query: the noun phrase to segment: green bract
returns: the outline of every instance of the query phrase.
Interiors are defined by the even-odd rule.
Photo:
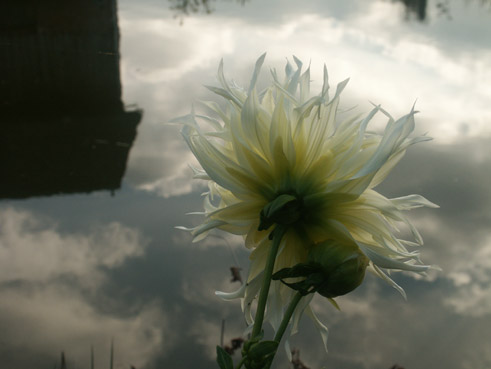
[[[292,225],[300,219],[301,215],[301,203],[295,196],[284,194],[279,196],[265,206],[260,213],[260,221],[258,229],[260,231],[269,229],[273,224],[286,225]]]

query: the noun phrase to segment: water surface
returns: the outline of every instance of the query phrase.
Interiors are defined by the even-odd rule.
[[[96,369],[109,364],[112,339],[114,343],[114,368],[214,368],[214,348],[220,340],[221,323],[225,320],[225,341],[241,335],[244,327],[239,304],[219,301],[213,291],[237,289],[239,282],[231,282],[230,267],[236,265],[247,271],[247,254],[239,240],[218,234],[198,243],[174,226],[199,224],[199,217],[184,214],[201,210],[203,186],[192,181],[188,163],[196,163],[179,135],[179,127],[165,124],[174,117],[188,113],[195,100],[215,98],[203,85],[214,85],[218,62],[223,58],[227,77],[246,86],[256,58],[268,52],[260,83],[269,82],[269,68],[283,69],[286,59],[295,55],[310,66],[314,89],[321,87],[323,63],[329,70],[331,86],[349,77],[349,84],[343,95],[342,108],[363,112],[379,103],[396,117],[407,113],[416,101],[418,134],[426,132],[435,140],[412,148],[378,191],[391,198],[418,192],[442,207],[438,210],[422,209],[410,214],[426,241],[421,255],[426,263],[439,265],[444,271],[431,273],[425,278],[395,272],[392,277],[407,290],[408,302],[381,280],[369,275],[358,290],[339,299],[340,313],[323,299],[315,299],[315,310],[330,330],[328,355],[323,351],[321,341],[311,322],[305,318],[292,342],[309,368],[363,369],[388,368],[397,363],[405,368],[491,368],[491,216],[491,108],[491,3],[484,1],[278,1],[202,1],[193,9],[179,1],[147,0],[94,1],[87,5],[60,6],[54,1],[21,5],[12,0],[0,5],[0,71],[3,136],[0,147],[3,174],[0,189],[0,360],[5,368],[59,368],[62,350],[69,368],[90,368],[92,346]],[[290,367],[282,351],[275,367]],[[382,119],[371,128],[381,128]]]

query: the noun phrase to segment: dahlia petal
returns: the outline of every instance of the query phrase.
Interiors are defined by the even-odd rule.
[[[400,286],[383,272],[379,267],[373,264],[371,264],[372,269],[375,273],[378,276],[394,288],[402,295],[405,300],[407,300],[407,296],[403,288]]]
[[[390,199],[391,202],[400,210],[409,210],[414,208],[425,207],[435,208],[439,208],[439,206],[433,203],[422,196],[413,194],[414,195],[407,195],[407,196]]]
[[[243,298],[245,296],[245,292],[247,287],[247,283],[243,283],[240,288],[235,291],[228,293],[220,291],[215,291],[215,295],[224,300],[231,300],[239,298]]]
[[[405,155],[405,151],[402,150],[392,155],[383,165],[382,165],[373,178],[369,186],[370,188],[374,188],[384,180],[392,170]]]
[[[284,340],[284,347],[287,358],[290,363],[292,360],[292,355],[290,343],[288,337]]]
[[[302,298],[298,304],[292,317],[290,336],[295,335],[298,331],[298,326],[301,318],[304,312],[308,307],[314,296],[313,294],[309,294],[309,295],[302,297]]]
[[[251,79],[250,85],[249,88],[249,93],[250,95],[253,91],[255,87],[260,71],[265,59],[266,55],[266,53],[263,53],[258,59],[256,62],[252,78]]]
[[[207,173],[203,170],[190,165],[189,166],[193,172],[193,178],[195,179],[210,180],[210,178]]]
[[[316,326],[317,329],[321,336],[321,338],[323,342],[326,353],[328,352],[327,346],[328,334],[328,329],[318,318],[309,305],[305,310],[306,314],[309,316]]]
[[[243,104],[230,92],[224,89],[212,86],[208,86],[206,85],[203,87],[205,87],[214,93],[223,97],[226,99],[231,101],[240,106]]]
[[[268,299],[268,303],[265,318],[271,325],[276,333],[281,323],[283,316],[283,303],[280,290],[282,286],[281,282],[277,281],[272,281],[270,293]]]
[[[310,65],[305,72],[301,75],[299,83],[300,95],[300,102],[304,102],[305,101],[309,98],[310,94]]]
[[[395,151],[401,143],[414,129],[414,110],[411,113],[401,118],[392,124],[388,124],[381,141],[375,153],[360,171],[354,177],[361,177],[379,170],[382,166]]]
[[[261,273],[253,278],[248,280],[246,283],[246,287],[244,296],[241,303],[242,305],[242,309],[244,313],[247,324],[250,325],[254,323],[254,320],[251,313],[252,302],[258,294],[261,288],[263,278],[263,274]]]
[[[242,101],[239,100],[237,96],[235,96],[232,90],[228,84],[225,78],[223,71],[223,58],[220,62],[217,75],[217,78],[224,89],[218,89],[223,91],[227,92],[226,93],[229,97],[222,95],[222,96],[231,101],[232,101],[239,106],[242,106]],[[206,86],[204,86],[208,88],[210,87]],[[218,92],[213,91],[216,93]]]
[[[394,269],[410,271],[417,272],[423,272],[428,270],[431,266],[423,265],[418,265],[412,264],[382,255],[374,250],[369,245],[358,243],[358,244],[361,249],[370,260],[377,266],[381,268],[388,269]]]
[[[239,167],[224,155],[204,138],[199,138],[193,135],[193,130],[188,126],[184,126],[182,130],[182,134],[188,145],[200,163],[204,170],[208,173],[209,177],[217,183],[233,192],[239,193],[243,193],[244,191],[243,187],[239,181],[227,174],[225,168],[228,167],[237,167],[239,172],[241,170]]]
[[[322,87],[321,96],[325,97],[328,101],[328,92],[329,88],[328,77],[328,72],[327,67],[324,63],[323,72],[323,85]]]
[[[195,238],[208,231],[212,229],[226,224],[226,222],[219,220],[211,220],[211,221],[204,223],[203,224],[192,229],[192,233]]]

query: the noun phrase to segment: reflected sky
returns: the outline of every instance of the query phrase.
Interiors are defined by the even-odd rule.
[[[96,369],[109,363],[110,341],[115,340],[115,368],[214,368],[214,348],[219,341],[222,318],[226,320],[225,341],[241,335],[244,325],[238,303],[223,303],[215,297],[214,290],[235,290],[239,285],[230,281],[229,266],[238,265],[246,272],[248,256],[240,241],[218,233],[195,245],[188,234],[174,229],[174,225],[196,225],[200,218],[184,215],[202,208],[202,184],[192,181],[188,164],[195,162],[180,136],[179,127],[167,123],[171,118],[188,113],[193,102],[215,98],[203,85],[214,85],[219,60],[223,57],[226,77],[246,86],[257,56],[268,52],[261,78],[264,85],[269,81],[268,68],[284,69],[285,59],[295,55],[311,66],[313,90],[321,88],[323,63],[328,67],[331,85],[350,77],[340,108],[366,112],[376,102],[397,117],[408,112],[416,101],[417,134],[427,132],[435,140],[413,147],[378,190],[389,198],[418,192],[441,206],[440,210],[416,210],[410,214],[425,240],[422,257],[425,262],[443,267],[422,279],[399,272],[392,277],[407,290],[408,300],[370,274],[360,288],[339,300],[340,312],[322,299],[316,299],[313,307],[330,329],[329,354],[324,353],[317,333],[309,320],[302,321],[300,333],[292,339],[292,346],[300,348],[302,361],[311,368],[363,369],[388,368],[397,363],[405,368],[437,368],[464,369],[491,367],[491,213],[491,124],[491,4],[481,1],[428,1],[424,21],[409,15],[403,1],[341,1],[214,1],[211,13],[199,12],[177,18],[171,2],[160,0],[120,0],[118,6],[120,69],[123,104],[140,108],[144,114],[130,152],[121,188],[112,197],[108,191],[0,201],[0,358],[7,367],[54,368],[64,350],[70,368],[90,368],[90,347],[94,346]],[[285,355],[279,355],[275,368],[289,368]],[[381,127],[382,121],[374,123],[373,130]]]

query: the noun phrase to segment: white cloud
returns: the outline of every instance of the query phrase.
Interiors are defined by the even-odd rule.
[[[127,258],[141,256],[144,251],[144,241],[138,231],[114,222],[101,226],[97,226],[83,234],[67,233],[60,232],[52,221],[45,219],[26,211],[20,211],[13,208],[5,208],[0,213],[0,282],[6,282],[14,280],[44,282],[61,275],[68,274],[75,276],[84,282],[99,282],[100,275],[99,267],[113,268],[121,265]]]
[[[456,312],[464,315],[475,316],[491,315],[491,234],[484,238],[481,244],[473,244],[468,250],[462,249],[462,253],[461,258],[452,271],[448,274],[448,278],[454,283],[455,288],[444,301],[449,306]]]
[[[143,255],[146,242],[138,231],[116,222],[98,226],[83,233],[62,232],[53,221],[28,211],[7,207],[0,210],[0,320],[4,337],[8,337],[9,341],[1,343],[13,349],[21,349],[27,353],[52,354],[55,358],[63,350],[68,359],[80,365],[90,359],[90,346],[94,345],[97,366],[101,366],[109,354],[109,342],[114,338],[116,367],[143,366],[163,351],[162,339],[167,337],[165,315],[160,304],[154,303],[126,306],[102,293],[106,278],[104,270],[119,268],[126,260]],[[121,314],[122,310],[130,313]]]
[[[416,227],[425,235],[432,235],[431,239],[422,250],[424,261],[441,267],[442,271],[433,271],[423,279],[427,281],[449,281],[452,287],[445,289],[445,294],[442,298],[442,303],[452,311],[463,316],[478,317],[491,315],[491,233],[480,225],[468,224],[463,224],[459,228],[445,216],[453,216],[453,214],[439,214],[434,213],[430,215],[419,216],[414,222]],[[481,208],[473,208],[463,217],[474,218],[480,218]],[[445,211],[445,203],[439,211]],[[486,206],[485,198],[483,200],[482,206]]]
[[[165,198],[182,195],[195,191],[201,190],[202,191],[207,191],[207,186],[205,181],[197,181],[192,179],[192,171],[185,161],[181,161],[179,167],[181,168],[174,171],[170,171],[169,175],[154,180],[137,186],[137,188],[146,191],[153,192]]]
[[[147,305],[131,317],[120,317],[101,313],[95,309],[75,290],[54,285],[45,287],[39,287],[29,291],[22,289],[2,289],[0,293],[0,306],[2,325],[2,335],[8,338],[9,347],[22,349],[29,353],[50,353],[56,358],[62,350],[67,358],[81,367],[90,360],[90,346],[94,347],[96,367],[104,366],[109,357],[111,339],[114,339],[116,368],[127,368],[131,365],[140,368],[151,361],[157,354],[161,354],[172,340],[168,340],[164,346],[162,332],[167,324],[160,305]]]
[[[283,69],[285,58],[295,55],[311,66],[313,85],[319,87],[322,81],[322,64],[326,63],[330,73],[332,86],[348,77],[352,78],[343,98],[343,107],[359,106],[359,111],[365,111],[371,108],[369,101],[379,103],[396,117],[407,113],[414,102],[421,112],[417,117],[417,132],[428,132],[441,143],[457,142],[463,135],[470,137],[491,136],[489,102],[491,98],[491,50],[484,47],[483,38],[466,33],[466,47],[459,48],[451,43],[446,31],[472,25],[477,32],[486,33],[485,17],[476,16],[480,8],[452,5],[454,11],[462,11],[463,16],[450,22],[443,19],[437,19],[428,24],[401,23],[402,4],[385,1],[375,1],[368,4],[356,2],[349,6],[356,10],[348,17],[336,16],[336,4],[312,3],[307,12],[300,13],[289,8],[282,17],[268,17],[268,12],[275,12],[275,7],[266,6],[260,11],[264,21],[260,22],[253,18],[255,3],[248,4],[243,12],[216,13],[211,16],[193,16],[186,18],[183,27],[170,18],[173,12],[160,8],[137,14],[126,11],[119,13],[122,32],[122,76],[125,100],[137,104],[145,110],[145,117],[139,130],[139,138],[132,150],[128,170],[130,182],[144,189],[154,191],[165,197],[187,193],[195,189],[182,174],[183,166],[191,157],[182,140],[170,129],[155,129],[165,121],[188,112],[195,99],[215,99],[212,93],[205,90],[202,85],[216,84],[215,77],[219,59],[224,58],[226,78],[237,80],[239,84],[247,84],[254,62],[259,55],[267,50],[268,56],[262,76],[263,81],[270,81],[268,67]],[[146,166],[149,161],[155,164]]]

